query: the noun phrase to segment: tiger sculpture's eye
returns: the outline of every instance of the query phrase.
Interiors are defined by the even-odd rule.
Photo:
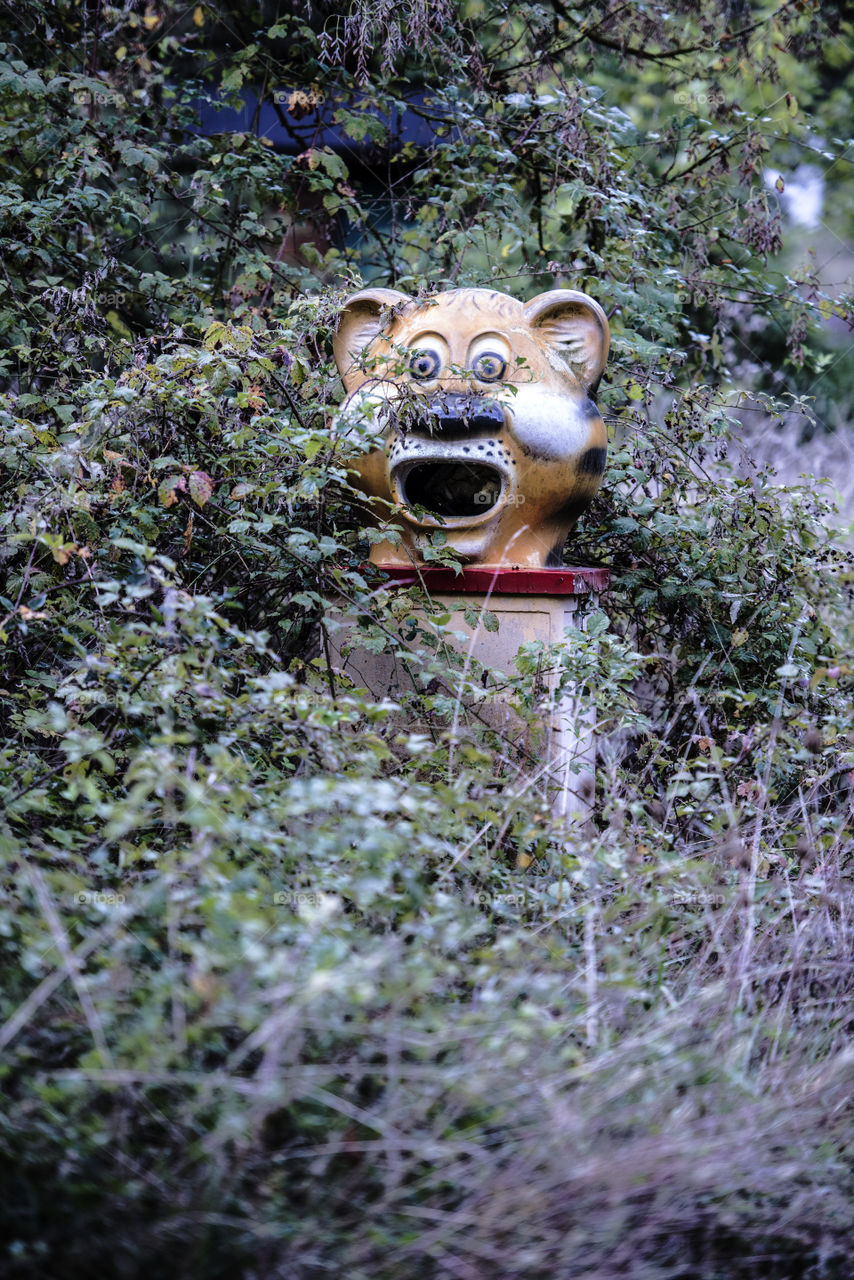
[[[502,379],[506,371],[506,361],[498,352],[484,351],[479,354],[473,362],[472,371],[474,375],[479,381],[488,382],[495,382]]]
[[[441,365],[441,360],[438,353],[430,349],[423,349],[415,352],[410,359],[409,370],[414,378],[421,381],[431,380],[438,375]]]

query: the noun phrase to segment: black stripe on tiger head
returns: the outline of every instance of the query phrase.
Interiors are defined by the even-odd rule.
[[[606,447],[591,447],[584,452],[578,460],[577,473],[580,475],[600,477],[604,473],[606,460]]]
[[[572,496],[568,498],[553,518],[556,524],[566,526],[571,529],[575,526],[581,516],[588,507],[593,496],[587,497]]]

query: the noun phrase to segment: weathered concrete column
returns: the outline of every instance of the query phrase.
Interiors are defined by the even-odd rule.
[[[451,615],[443,633],[447,643],[463,656],[464,668],[472,658],[491,673],[492,684],[516,672],[515,659],[522,644],[539,641],[546,646],[567,641],[584,629],[586,615],[597,607],[599,595],[608,585],[608,570],[599,568],[557,568],[535,569],[467,567],[458,575],[449,569],[426,566],[410,567],[382,566],[392,583],[403,587],[420,586],[440,610]],[[508,701],[497,695],[483,704],[481,718],[510,742],[525,747],[529,754],[529,767],[560,815],[570,818],[589,817],[594,800],[595,718],[587,690],[581,688],[559,697],[557,672],[546,672],[542,684],[543,699],[539,722],[541,731],[532,741],[529,728]],[[339,613],[330,640],[332,663],[379,699],[416,688],[406,665],[388,653],[374,653],[359,646],[356,622]],[[488,613],[498,621],[498,630],[488,630],[483,622]]]

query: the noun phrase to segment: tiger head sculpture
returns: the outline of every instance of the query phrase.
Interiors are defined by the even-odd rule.
[[[609,349],[609,325],[603,309],[586,294],[568,289],[550,290],[525,303],[490,289],[460,288],[417,301],[396,290],[373,288],[353,294],[344,305],[334,343],[335,358],[348,395],[341,411],[343,423],[370,423],[385,441],[353,463],[379,527],[388,522],[404,528],[399,546],[383,540],[372,547],[372,562],[389,565],[423,564],[425,550],[438,528],[465,562],[510,567],[546,567],[560,565],[565,538],[600,486],[608,443],[604,423],[593,399]]]

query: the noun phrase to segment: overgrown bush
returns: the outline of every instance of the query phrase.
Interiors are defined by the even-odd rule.
[[[849,316],[849,301],[772,273],[780,219],[762,180],[763,157],[848,128],[836,37],[815,5],[725,8],[416,6],[410,19],[380,4],[360,4],[342,26],[325,9],[279,14],[263,6],[94,6],[64,2],[7,13],[3,67],[2,506],[2,951],[0,1174],[2,1276],[394,1277],[845,1278],[852,1221],[850,869],[854,749],[850,647],[851,561],[822,482],[787,489],[734,458],[736,392],[730,376],[750,315],[765,317],[764,352],[791,375],[791,397],[760,402],[771,416],[800,408],[823,318]],[[597,806],[589,823],[556,820],[530,760],[483,722],[481,673],[454,660],[441,615],[364,567],[370,537],[347,464],[370,441],[341,420],[329,339],[342,298],[365,277],[416,290],[488,282],[522,295],[563,282],[590,290],[610,312],[616,341],[602,400],[612,437],[605,488],[567,550],[572,560],[610,565],[612,587],[574,644],[521,652],[511,683],[520,709],[535,709],[544,665],[588,689],[600,725]],[[308,115],[321,91],[361,149],[277,151],[259,131],[199,132],[199,101],[248,89],[280,105],[284,86]],[[342,670],[329,643],[342,612],[360,619],[364,644],[393,650],[414,674],[410,693],[377,701]],[[434,123],[427,139],[394,138],[386,122],[404,104]],[[844,139],[833,143],[839,193],[851,183]]]

